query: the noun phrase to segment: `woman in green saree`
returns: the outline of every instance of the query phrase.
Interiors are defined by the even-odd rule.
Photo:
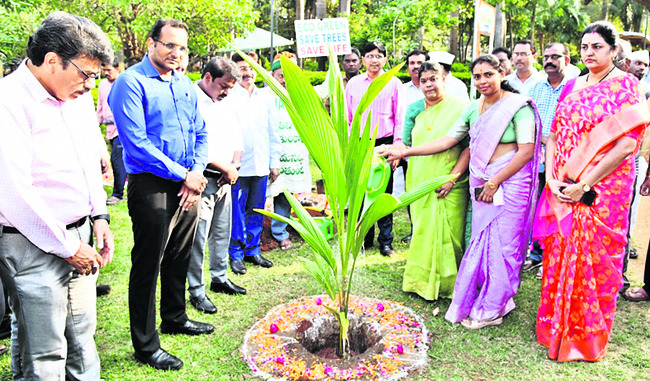
[[[411,217],[413,224],[413,234],[403,279],[403,291],[416,293],[426,300],[435,300],[441,297],[452,297],[458,267],[464,251],[464,234],[466,210],[469,196],[466,171],[469,160],[469,150],[461,143],[441,153],[424,156],[416,156],[409,159],[409,166],[406,178],[406,188],[409,189],[436,177],[449,174],[458,174],[459,178],[442,186],[432,193],[413,203],[411,207]],[[445,136],[458,118],[467,104],[465,100],[446,94],[444,80],[444,71],[438,63],[425,62],[419,70],[420,87],[424,94],[425,98],[410,105],[409,111],[425,109],[417,115],[413,129],[405,128],[403,138],[405,143],[415,147]]]

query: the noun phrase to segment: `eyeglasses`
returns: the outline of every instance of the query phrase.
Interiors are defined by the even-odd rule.
[[[565,56],[562,55],[554,54],[552,55],[545,55],[543,56],[543,60],[545,61],[550,59],[551,60],[557,60]]]
[[[533,53],[527,52],[513,52],[513,55],[516,56],[526,57],[531,55]]]
[[[99,77],[100,73],[87,73],[71,60],[68,61],[85,77],[84,81],[93,80],[97,79]]]
[[[186,46],[183,46],[177,45],[173,43],[166,43],[159,40],[154,39],[154,41],[159,43],[163,45],[166,48],[171,51],[173,51],[176,49],[177,49],[182,53],[186,53],[188,49]]]
[[[371,59],[376,58],[374,59],[380,60],[385,57],[384,55],[380,54],[366,54],[364,57],[367,59]]]

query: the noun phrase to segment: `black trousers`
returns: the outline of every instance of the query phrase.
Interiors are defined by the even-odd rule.
[[[377,240],[380,246],[388,245],[392,245],[393,239],[392,231],[393,223],[393,215],[391,214],[381,218],[376,222],[379,229]],[[364,240],[367,248],[371,246],[374,240],[374,224],[366,235]],[[375,146],[379,146],[383,144],[393,144],[393,136],[388,137],[380,138],[376,139]],[[393,171],[391,171],[387,187],[385,193],[391,194],[393,190]]]
[[[184,324],[188,318],[185,311],[185,283],[191,250],[198,222],[198,202],[188,211],[183,211],[179,205],[180,199],[177,195],[183,183],[157,177],[149,173],[128,175],[128,207],[133,226],[134,244],[131,255],[132,263],[129,284],[129,304],[131,336],[135,351],[144,355],[150,355],[160,348],[159,336],[155,324],[155,302],[157,279],[160,272],[161,282],[160,314],[163,322],[171,324]]]

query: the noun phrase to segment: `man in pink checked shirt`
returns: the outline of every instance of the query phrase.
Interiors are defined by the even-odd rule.
[[[106,201],[107,205],[113,205],[122,201],[124,196],[124,189],[126,178],[126,172],[123,161],[123,147],[120,140],[112,113],[107,102],[110,91],[114,82],[117,78],[119,74],[119,62],[116,58],[112,63],[102,66],[102,73],[105,77],[98,86],[97,115],[97,122],[106,126],[106,137],[111,145],[110,161],[112,166],[114,179],[112,196]]]
[[[47,17],[29,39],[26,58],[15,72],[0,80],[0,195],[0,277],[10,296],[10,302],[14,317],[12,324],[12,375],[14,379],[65,380],[100,380],[100,364],[93,337],[96,325],[95,288],[98,268],[111,261],[114,249],[100,167],[95,114],[88,92],[93,88],[102,64],[114,59],[110,41],[98,26],[88,19],[61,12],[54,12]],[[93,247],[93,232],[101,249],[99,253]]]
[[[378,129],[377,133],[376,146],[384,144],[393,144],[402,140],[402,133],[406,107],[405,98],[401,81],[394,76],[378,95],[363,115],[361,123],[362,129],[365,125],[368,115],[371,111],[371,127]],[[383,68],[387,61],[385,45],[378,41],[366,43],[361,53],[363,65],[366,69],[366,73],[353,77],[348,83],[345,92],[349,121],[351,123],[361,99],[372,82],[384,72]],[[388,257],[394,253],[392,245],[393,239],[392,232],[393,218],[391,214],[384,217],[377,222],[380,231],[378,237],[379,248],[381,254]],[[366,236],[364,247],[367,249],[372,247],[374,239],[374,226]],[[393,178],[392,173],[385,193],[392,193]]]

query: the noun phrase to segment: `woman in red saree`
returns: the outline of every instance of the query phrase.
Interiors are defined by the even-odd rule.
[[[621,272],[625,251],[628,216],[635,175],[634,153],[638,150],[648,121],[648,109],[637,79],[615,68],[613,62],[616,52],[617,33],[610,23],[598,22],[588,26],[582,34],[581,56],[590,73],[567,84],[561,96],[547,145],[546,157],[547,185],[540,199],[534,224],[533,237],[541,242],[544,248],[542,292],[537,320],[537,341],[549,348],[549,357],[559,362],[580,360],[599,361],[606,353],[615,313],[617,292],[622,284]],[[590,190],[597,195],[591,204],[588,199]]]

